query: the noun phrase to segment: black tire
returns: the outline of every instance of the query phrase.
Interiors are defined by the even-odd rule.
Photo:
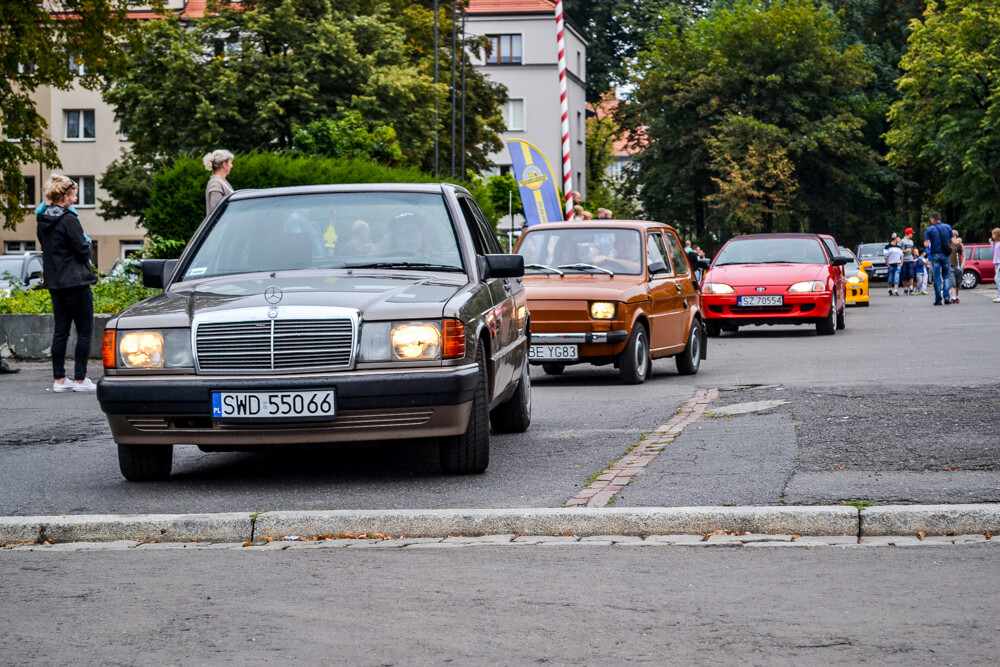
[[[683,352],[676,356],[675,359],[678,372],[682,375],[692,375],[698,373],[700,366],[702,346],[701,324],[697,319],[692,322],[686,347]]]
[[[868,307],[870,306],[870,302],[860,302],[856,305],[863,307]]]
[[[118,455],[120,470],[126,480],[134,482],[163,480],[169,477],[172,466],[172,455],[173,445],[128,445],[118,444]]]
[[[524,363],[521,377],[518,386],[513,395],[509,399],[492,410],[490,414],[490,422],[494,431],[502,433],[521,433],[527,430],[531,421],[531,382],[528,364]]]
[[[846,302],[841,308],[836,317],[836,330],[844,330],[846,327]]]
[[[651,366],[649,353],[648,334],[644,325],[637,323],[633,329],[625,349],[619,357],[620,380],[624,384],[642,384],[648,377]]]
[[[721,332],[721,328],[719,324],[714,322],[705,322],[706,333],[708,337],[718,337]]]
[[[973,271],[967,270],[963,272],[961,284],[961,289],[975,289],[978,285],[980,281],[979,276]]]
[[[439,458],[442,469],[449,474],[460,474],[481,473],[488,467],[489,461],[490,437],[488,384],[488,377],[484,344],[480,341],[477,348],[476,359],[479,371],[472,407],[466,431],[461,435],[444,437],[439,440]]]
[[[836,322],[837,318],[836,311],[836,302],[834,297],[832,296],[829,315],[822,320],[816,323],[816,331],[818,335],[834,335],[836,331]]]
[[[565,365],[556,363],[543,363],[542,368],[543,372],[547,375],[551,375],[556,376],[561,375],[565,369]]]
[[[726,325],[721,325],[721,331],[729,333],[738,333],[739,329],[739,325],[733,325],[730,324]]]

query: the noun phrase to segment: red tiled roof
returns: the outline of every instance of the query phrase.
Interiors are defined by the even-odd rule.
[[[602,119],[613,115],[622,101],[616,97],[615,91],[613,90],[603,96],[600,102],[593,106],[597,119]],[[615,137],[613,152],[616,155],[633,155],[642,152],[643,149],[629,144],[632,137],[631,132],[619,132]],[[646,134],[640,130],[636,134],[639,139],[639,144],[644,147],[647,142]]]
[[[200,18],[204,17],[207,4],[207,0],[187,0],[184,10],[181,14],[182,17],[191,18]]]
[[[555,3],[550,0],[470,0],[466,12],[472,14],[528,13],[554,13]]]

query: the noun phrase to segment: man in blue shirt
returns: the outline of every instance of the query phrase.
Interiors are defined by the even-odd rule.
[[[935,298],[934,305],[950,304],[951,273],[949,263],[950,248],[952,232],[950,225],[942,222],[939,213],[935,212],[930,215],[931,224],[925,232],[925,241],[929,241],[930,261],[934,279]]]

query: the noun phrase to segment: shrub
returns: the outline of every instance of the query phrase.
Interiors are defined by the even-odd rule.
[[[131,282],[126,277],[109,279],[92,286],[94,297],[94,313],[117,313],[137,302],[160,293],[158,289],[145,288],[139,283]],[[0,298],[0,314],[37,314],[52,313],[52,304],[49,291],[44,289],[14,289],[8,298]]]

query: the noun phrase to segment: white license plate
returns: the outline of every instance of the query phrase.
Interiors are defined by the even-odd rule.
[[[578,345],[530,345],[528,358],[531,360],[578,360]]]
[[[298,420],[329,419],[334,417],[336,413],[334,388],[303,391],[248,392],[212,392],[212,417],[216,419],[280,420]]]
[[[742,296],[738,297],[738,306],[752,307],[759,306],[783,306],[783,296],[779,295],[765,295],[763,296]]]

